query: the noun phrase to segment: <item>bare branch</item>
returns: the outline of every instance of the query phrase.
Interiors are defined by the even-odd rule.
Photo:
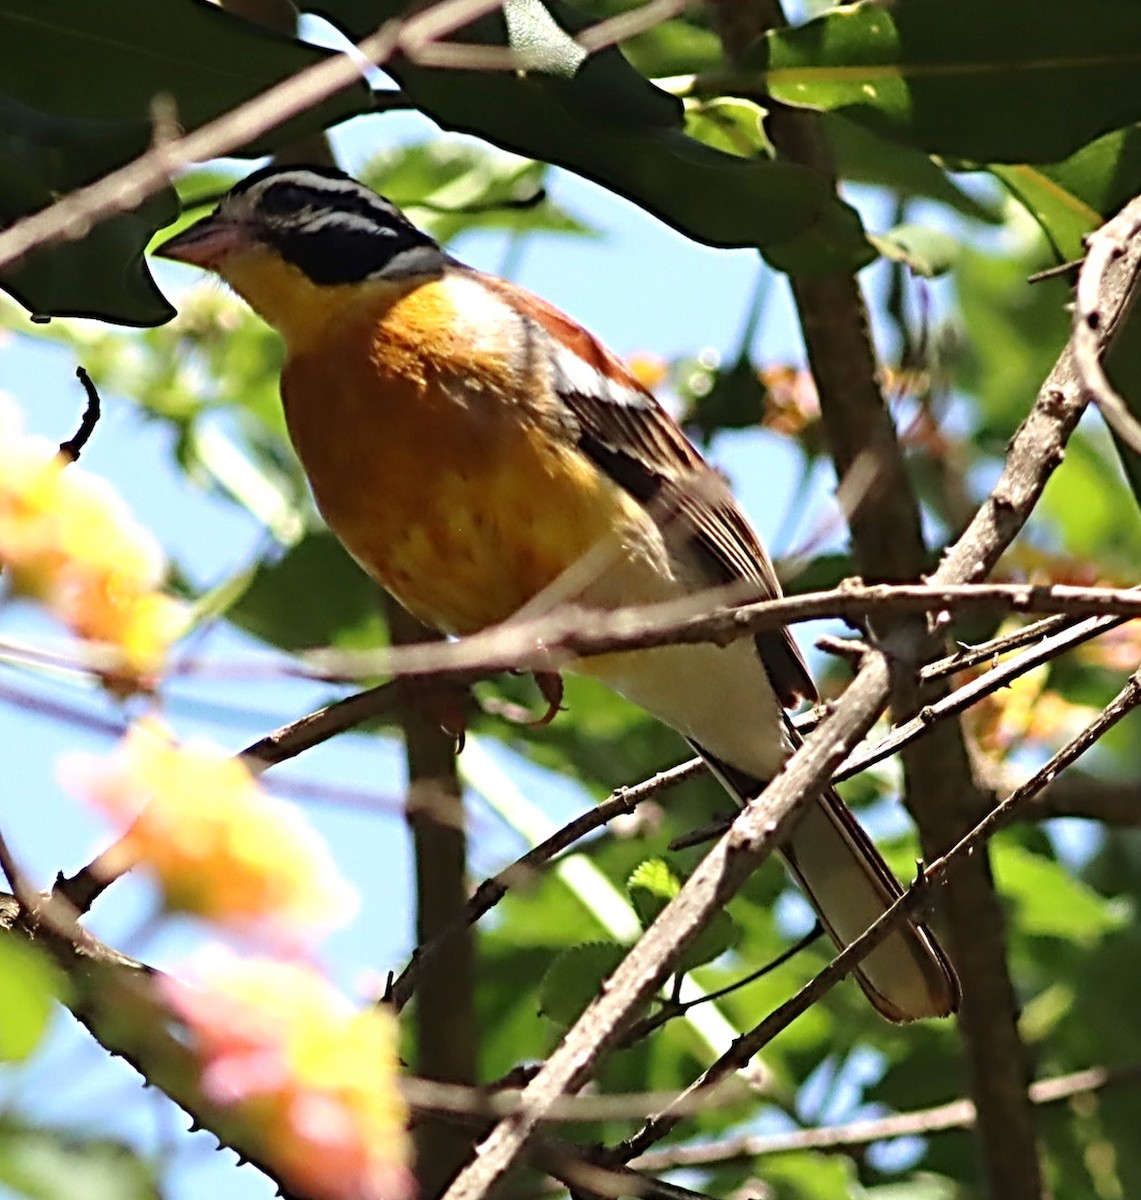
[[[930,1108],[831,1126],[804,1129],[777,1135],[742,1135],[711,1144],[671,1147],[642,1155],[629,1164],[633,1168],[656,1173],[684,1167],[700,1167],[791,1152],[815,1150],[839,1150],[907,1136],[928,1136],[945,1131],[972,1128],[977,1116],[973,1101],[961,1099]],[[1080,1095],[1116,1087],[1132,1085],[1141,1080],[1141,1064],[1135,1063],[1117,1067],[1095,1067],[1030,1083],[1029,1100],[1036,1105],[1054,1104]]]
[[[1118,214],[1087,238],[1088,253],[1079,273],[1074,310],[1072,339],[1075,361],[1083,386],[1088,390],[1106,421],[1121,440],[1136,455],[1141,456],[1141,425],[1106,376],[1102,363],[1106,342],[1103,332],[1107,314],[1112,312],[1106,298],[1106,277],[1111,265],[1123,257],[1141,232],[1141,197],[1136,197]]]

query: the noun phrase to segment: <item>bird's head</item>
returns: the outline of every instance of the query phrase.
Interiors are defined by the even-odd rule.
[[[447,260],[442,250],[386,199],[337,169],[321,166],[265,167],[235,185],[212,212],[156,248],[155,255],[209,269],[227,282],[266,320],[286,334],[299,309],[328,310],[335,289],[377,281],[383,283],[439,274]]]

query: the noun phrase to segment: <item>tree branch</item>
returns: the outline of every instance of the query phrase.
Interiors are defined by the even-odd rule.
[[[742,1135],[711,1144],[671,1147],[641,1155],[629,1164],[634,1169],[657,1173],[686,1167],[706,1167],[734,1161],[750,1160],[770,1155],[802,1151],[842,1150],[901,1137],[930,1135],[946,1131],[973,1128],[978,1113],[970,1099],[960,1099],[926,1109],[830,1126],[803,1129],[776,1135]],[[1028,1095],[1032,1103],[1042,1107],[1100,1090],[1136,1084],[1141,1080],[1141,1063],[1112,1067],[1095,1067],[1030,1083]]]

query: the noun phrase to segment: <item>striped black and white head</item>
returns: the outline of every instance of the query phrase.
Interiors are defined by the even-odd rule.
[[[385,198],[335,168],[320,166],[266,166],[235,185],[211,214],[157,248],[158,255],[208,268],[241,287],[233,276],[239,257],[267,250],[300,272],[314,285],[328,286],[438,274],[447,260],[441,248]]]

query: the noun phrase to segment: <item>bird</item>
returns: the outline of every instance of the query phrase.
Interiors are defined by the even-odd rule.
[[[156,255],[214,272],[281,336],[286,352],[279,385],[288,432],[324,520],[365,571],[421,621],[449,635],[472,634],[559,599],[601,611],[720,594],[753,601],[782,595],[773,563],[720,473],[703,458],[671,416],[616,355],[567,315],[521,286],[459,263],[388,200],[333,166],[268,165],[237,182],[213,210],[156,248]],[[744,805],[781,771],[796,742],[786,710],[817,696],[813,680],[791,635],[783,628],[727,644],[666,645],[579,659],[572,668],[593,676],[686,737],[738,804]],[[901,887],[875,846],[834,789],[806,806],[780,850],[836,946],[849,945],[901,894]],[[949,1015],[959,1006],[959,983],[945,953],[925,924],[907,920],[861,962],[855,977],[877,1011],[896,1022]]]

